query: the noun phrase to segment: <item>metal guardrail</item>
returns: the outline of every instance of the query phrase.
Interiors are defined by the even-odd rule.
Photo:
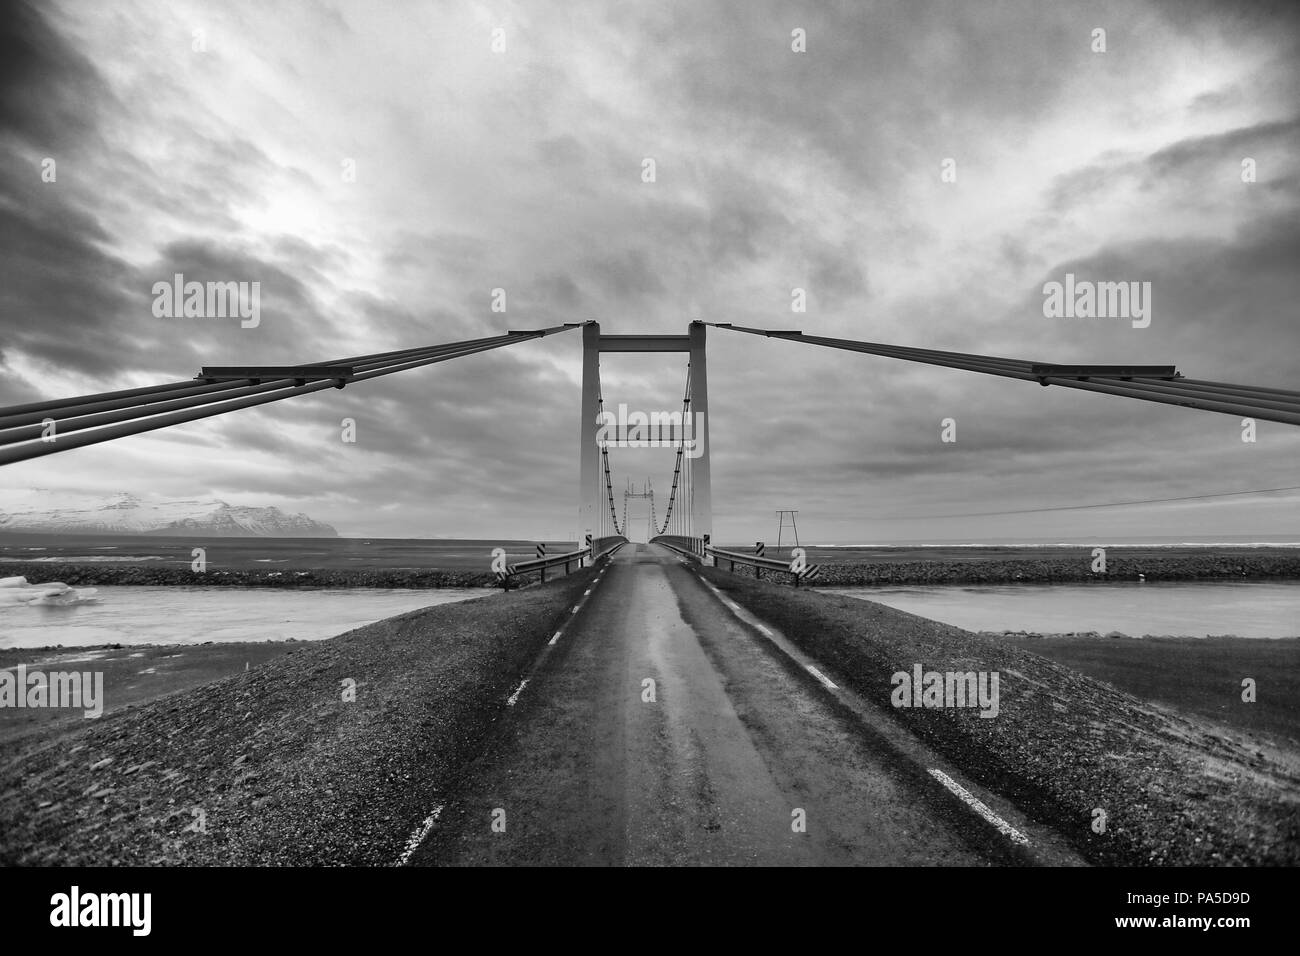
[[[660,535],[651,538],[651,542],[668,548],[690,559],[703,562],[704,558],[704,548],[706,544],[705,540],[701,538],[671,535]]]
[[[617,536],[597,539],[590,545],[571,552],[510,564],[505,572],[497,572],[498,583],[504,588],[509,588],[511,577],[540,570],[542,583],[546,581],[546,570],[563,564],[565,568],[565,574],[569,574],[572,564],[577,563],[581,568],[585,559],[590,558],[592,563],[614,552],[628,542],[626,538]]]
[[[612,554],[624,545],[629,543],[629,539],[621,535],[617,535],[595,539],[592,545],[592,549],[595,553],[595,561]]]
[[[704,563],[706,558],[711,557],[715,566],[721,566],[721,562],[726,562],[730,571],[734,572],[737,564],[755,567],[756,579],[761,569],[787,573],[791,574],[795,585],[815,579],[820,574],[820,565],[806,565],[800,570],[793,569],[794,562],[763,557],[759,554],[749,554],[716,548],[711,545],[707,536],[700,538],[676,536],[655,536],[651,541],[675,551],[685,557]]]
[[[715,566],[721,566],[720,562],[725,561],[729,564],[728,570],[734,572],[737,564],[754,567],[756,579],[761,569],[788,573],[792,575],[794,585],[798,587],[801,581],[807,582],[817,577],[820,572],[820,567],[816,565],[806,565],[799,570],[795,570],[793,561],[785,561],[721,549],[706,545],[704,549],[706,553],[714,558]]]

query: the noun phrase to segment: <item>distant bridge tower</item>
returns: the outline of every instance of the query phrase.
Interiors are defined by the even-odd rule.
[[[687,352],[690,360],[690,397],[689,412],[695,425],[691,433],[698,456],[691,463],[692,492],[689,498],[692,535],[699,537],[712,532],[709,423],[706,354],[706,326],[702,321],[692,321],[686,335],[637,334],[621,335],[603,335],[597,322],[584,324],[580,440],[579,521],[580,534],[597,534],[600,517],[609,506],[601,482],[600,449],[597,443],[598,419],[601,398],[599,357],[602,352]]]

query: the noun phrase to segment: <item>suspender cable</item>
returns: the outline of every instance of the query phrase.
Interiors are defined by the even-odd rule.
[[[622,528],[619,524],[612,489],[611,471],[608,457],[607,446],[601,445],[601,463],[603,468],[607,493],[607,499],[610,515],[610,522],[616,535],[624,535],[626,524],[626,497],[625,501],[625,518]],[[598,377],[597,381],[598,405],[599,409],[603,412],[603,396]],[[603,519],[603,508],[601,512]]]
[[[688,362],[686,390],[683,401],[683,408],[682,443],[678,445],[678,449],[675,458],[673,479],[667,506],[667,510],[662,530],[656,530],[655,534],[667,534],[674,517],[674,510],[682,468],[686,427],[689,422],[690,392],[690,367]]]

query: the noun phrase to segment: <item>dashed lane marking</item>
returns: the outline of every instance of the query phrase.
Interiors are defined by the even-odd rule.
[[[436,805],[429,815],[407,840],[404,850],[396,865],[404,866],[416,850],[423,842],[438,819],[443,809],[443,805]]]
[[[406,865],[410,858],[427,837],[444,809],[444,805],[437,805],[428,816],[407,840],[403,853],[395,865],[400,866]],[[531,678],[525,678],[506,702],[507,706],[514,706]],[[563,631],[562,627],[556,631],[548,642],[549,647],[557,643]],[[582,600],[571,609],[575,615],[581,607]],[[588,589],[583,596],[590,595],[592,589]],[[592,585],[599,581],[600,575],[598,575]]]
[[[526,677],[507,701],[507,706],[514,706],[516,703],[521,693],[529,681]]]
[[[1002,833],[1016,843],[1024,845],[1030,844],[1028,838],[996,814],[990,808],[941,770],[931,768],[928,772],[951,792]]]
[[[837,685],[835,684],[815,667],[811,665],[805,665],[807,670],[820,682],[827,688],[831,690],[838,690]]]
[[[1001,833],[1015,843],[1028,846],[1030,842],[1027,836],[998,815],[977,797],[941,770],[931,768],[927,771],[955,796]],[[761,624],[754,616],[743,611],[737,603],[727,598],[709,581],[698,576],[699,581],[703,584],[744,623],[754,627],[771,639],[782,651],[796,660],[825,687],[842,699],[843,692],[830,679],[811,664],[800,660],[797,655],[783,646],[770,629]]]

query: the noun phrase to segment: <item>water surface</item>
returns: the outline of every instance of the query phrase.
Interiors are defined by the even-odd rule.
[[[216,587],[96,586],[92,600],[63,605],[0,605],[0,647],[84,646],[118,642],[125,645],[218,642],[325,639],[372,622],[428,606],[499,594],[491,589],[292,589]]]
[[[1234,635],[1251,638],[1300,637],[1300,582],[1225,582],[1193,582],[936,586],[856,587],[819,590],[867,599],[969,630],[1001,631],[1006,630],[1058,633],[1095,631],[1104,634],[1115,630],[1128,635]]]

